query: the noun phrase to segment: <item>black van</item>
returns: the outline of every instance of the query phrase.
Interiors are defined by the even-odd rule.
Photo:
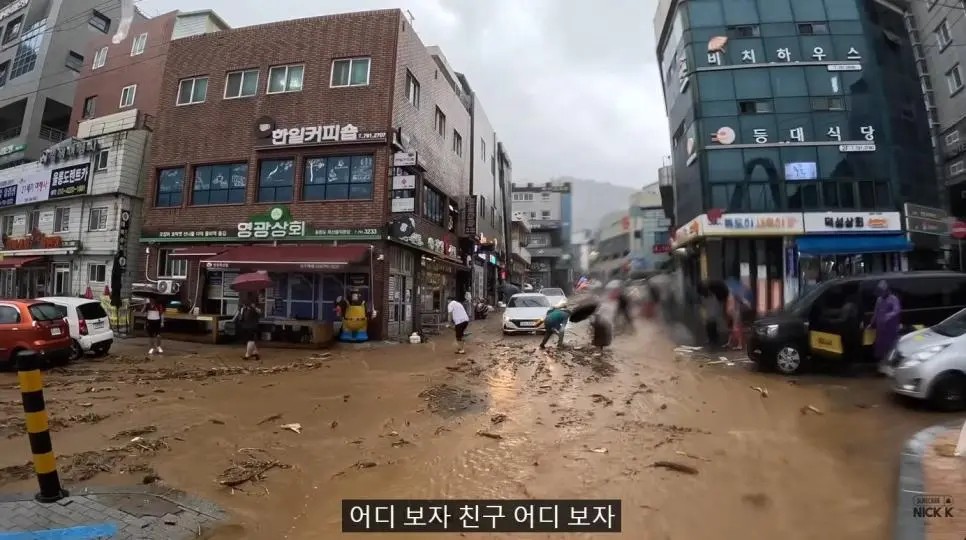
[[[812,359],[855,362],[874,362],[872,346],[874,339],[874,330],[846,329],[832,322],[833,316],[841,309],[847,298],[859,298],[863,323],[867,326],[871,319],[876,300],[875,289],[880,280],[885,280],[900,301],[902,310],[901,319],[903,333],[936,324],[960,310],[966,307],[966,274],[956,272],[925,271],[856,276],[825,281],[785,306],[781,311],[757,320],[752,324],[748,347],[749,358],[765,369],[774,369],[787,375],[801,372]],[[855,332],[851,339],[862,339],[862,354],[849,356],[843,353],[843,336],[846,332]]]

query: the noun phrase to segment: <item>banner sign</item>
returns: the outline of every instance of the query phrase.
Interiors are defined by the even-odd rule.
[[[0,208],[43,202],[49,200],[87,194],[89,185],[91,163],[89,156],[74,160],[56,164],[51,168],[38,162],[34,162],[0,171]]]

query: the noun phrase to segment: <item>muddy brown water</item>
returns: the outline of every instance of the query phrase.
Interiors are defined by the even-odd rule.
[[[55,449],[68,485],[112,485],[154,480],[215,501],[232,512],[234,521],[206,535],[215,539],[331,538],[340,536],[341,498],[621,498],[624,533],[611,538],[816,538],[881,539],[891,536],[898,451],[908,435],[947,418],[893,402],[880,379],[805,376],[794,380],[726,366],[675,359],[662,327],[644,324],[634,336],[618,336],[610,351],[599,357],[584,349],[549,353],[537,350],[538,337],[502,338],[498,320],[475,324],[467,356],[455,356],[447,338],[421,345],[337,351],[325,358],[289,351],[269,352],[261,363],[243,363],[234,352],[210,348],[146,362],[119,343],[119,356],[80,364],[46,375]],[[0,374],[0,492],[32,491],[26,439],[15,434],[20,414],[15,374]],[[246,467],[275,463],[260,478],[229,488],[218,480],[245,478]],[[696,467],[696,476],[650,466],[661,459]],[[580,344],[587,339],[579,327],[569,341]],[[280,427],[300,423],[301,433]],[[436,534],[434,538],[460,538],[459,534]],[[752,387],[768,389],[767,398]],[[395,534],[386,538],[420,537]]]

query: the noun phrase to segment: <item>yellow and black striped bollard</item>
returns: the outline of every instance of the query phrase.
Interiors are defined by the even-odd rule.
[[[49,425],[43,392],[43,386],[38,355],[33,351],[18,351],[16,358],[19,381],[29,442],[40,491],[36,496],[36,500],[43,503],[55,502],[67,496],[67,492],[62,488],[56,466],[56,460],[49,431]]]

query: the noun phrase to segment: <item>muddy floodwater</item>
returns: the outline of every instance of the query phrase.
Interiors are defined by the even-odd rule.
[[[159,483],[215,501],[233,514],[234,521],[206,535],[218,539],[339,538],[342,498],[620,498],[623,502],[623,533],[606,538],[661,539],[833,538],[882,540],[892,535],[898,452],[908,435],[948,418],[894,402],[882,380],[871,377],[810,376],[793,379],[751,372],[743,362],[708,362],[677,358],[662,326],[645,322],[634,335],[619,335],[609,353],[594,357],[579,326],[567,342],[585,347],[557,352],[539,351],[537,336],[501,337],[496,320],[473,324],[467,356],[455,356],[449,339],[439,338],[425,344],[336,349],[324,355],[298,351],[263,351],[262,362],[244,362],[235,350],[171,343],[164,358],[146,360],[122,341],[113,356],[52,371],[46,378],[54,444],[64,481],[69,486]],[[34,491],[15,374],[0,372],[0,492]],[[694,475],[652,466],[657,461],[671,461],[697,470]],[[590,538],[585,535],[492,535],[485,538]],[[435,534],[433,538],[461,538],[460,534]],[[420,535],[391,534],[396,539]]]

